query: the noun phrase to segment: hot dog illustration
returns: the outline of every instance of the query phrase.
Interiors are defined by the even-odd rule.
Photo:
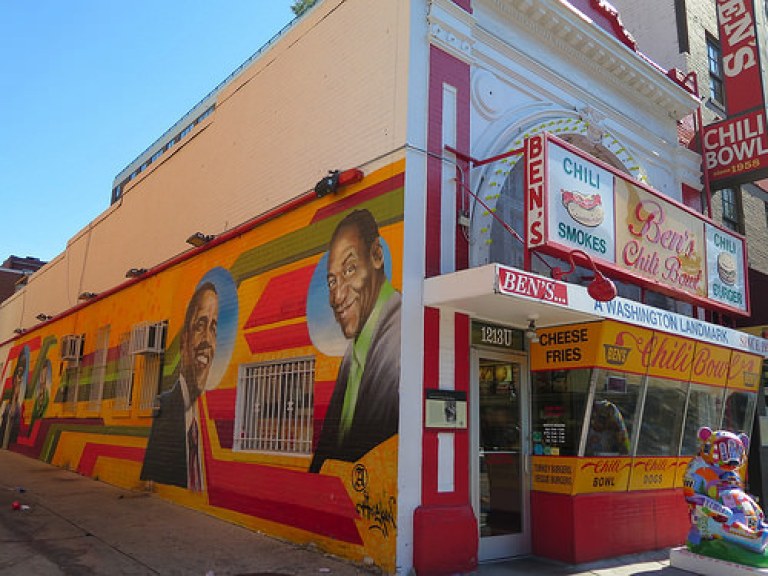
[[[602,200],[599,194],[586,195],[578,192],[561,189],[563,205],[573,220],[586,227],[597,227],[603,222],[604,216],[604,209],[602,205]]]

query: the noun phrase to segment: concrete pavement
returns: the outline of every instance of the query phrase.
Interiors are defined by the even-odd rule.
[[[0,576],[123,575],[277,576],[286,575],[296,576],[313,575],[350,576],[380,574],[375,568],[356,564],[326,555],[313,547],[301,546],[271,538],[194,510],[167,502],[155,495],[124,490],[12,452],[0,450]],[[502,563],[481,565],[477,573],[481,576],[558,576],[573,575],[624,576],[645,574],[649,576],[691,576],[688,572],[669,567],[669,555],[667,550],[578,566],[569,566],[534,558],[518,559]],[[23,509],[13,510],[13,502],[18,502]]]

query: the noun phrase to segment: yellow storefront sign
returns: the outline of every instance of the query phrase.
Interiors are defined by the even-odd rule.
[[[675,484],[677,470],[680,464],[678,457],[637,457],[633,459],[632,468],[629,485],[629,490],[643,490],[666,489],[673,488]]]
[[[540,456],[532,456],[532,489],[544,492],[566,494],[574,494],[574,478],[580,459],[572,457]]]
[[[628,457],[606,457],[602,458],[579,458],[574,485],[574,493],[579,494],[601,492],[618,492],[627,490],[632,467],[632,459]]]
[[[653,346],[654,333],[650,330],[611,321],[603,321],[601,327],[601,342],[599,346],[598,362],[596,366],[614,370],[642,374],[646,373],[647,365],[644,363],[648,357],[648,349]]]
[[[730,365],[728,374],[727,385],[728,389],[734,389],[757,392],[762,368],[762,357],[734,350],[731,355]]]
[[[731,357],[731,350],[729,349],[701,342],[697,342],[696,346],[690,376],[691,382],[713,386],[724,387],[728,376]]]
[[[538,330],[539,341],[531,346],[531,362],[533,370],[549,369],[554,370],[572,369],[592,367],[596,365],[598,348],[601,340],[601,322],[568,325],[554,328]]]

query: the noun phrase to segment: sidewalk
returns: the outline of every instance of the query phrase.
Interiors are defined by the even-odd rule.
[[[127,491],[8,451],[0,450],[0,576],[123,575],[278,576],[330,575],[347,576],[379,574],[377,570],[326,555],[314,548],[287,543],[166,501],[154,495]],[[651,576],[691,576],[688,572],[670,568],[668,550],[574,567],[531,558],[480,566],[478,576],[596,575],[605,576],[626,576],[640,574]],[[13,502],[18,502],[23,509],[14,511]]]

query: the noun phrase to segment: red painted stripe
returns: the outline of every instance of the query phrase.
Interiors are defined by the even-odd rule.
[[[431,154],[427,160],[427,176],[426,243],[425,247],[426,269],[426,276],[430,277],[441,273],[441,210],[443,163],[440,158],[444,155],[443,128],[443,85],[447,84],[455,87],[457,96],[457,136],[456,149],[469,152],[470,137],[469,94],[470,68],[466,63],[433,46],[430,51],[429,115],[427,130],[427,147]],[[455,265],[457,269],[466,268],[468,264],[468,242],[459,228],[456,235],[456,246]],[[461,198],[466,194],[457,186],[456,203],[458,211],[461,204]],[[463,161],[464,169],[468,165]]]
[[[287,525],[342,541],[358,545],[363,543],[355,522],[359,516],[340,479],[335,477],[243,462],[218,461],[214,459],[207,427],[202,427],[206,481],[209,501],[212,505]]]
[[[471,14],[473,12],[472,5],[472,0],[453,0],[454,3],[458,6],[466,11]]]
[[[299,324],[281,327],[259,332],[252,332],[244,335],[252,354],[274,351],[283,349],[307,346],[311,345],[311,341],[306,323]]]
[[[78,473],[87,476],[93,476],[93,472],[97,461],[101,456],[137,462],[142,462],[144,458],[145,449],[141,448],[94,443],[87,443],[84,448],[79,462],[77,468]]]
[[[213,420],[230,418],[234,419],[235,414],[236,388],[230,388],[228,389],[219,389],[207,391],[205,395],[209,415]]]
[[[306,315],[306,299],[310,283],[315,266],[308,266],[270,279],[243,328],[249,329],[280,321],[302,317]]]
[[[440,309],[424,307],[424,369],[423,380],[425,389],[434,389],[439,387],[439,340],[438,336],[440,327]],[[437,433],[426,428],[423,433],[422,448],[422,459],[423,463],[422,480],[422,506],[428,506],[435,503],[435,496],[437,492]]]
[[[455,347],[454,352],[455,374],[455,386],[456,390],[467,392],[467,398],[469,398],[470,380],[470,345],[471,329],[469,316],[457,313],[455,317]],[[472,452],[469,441],[469,416],[467,429],[455,431],[455,487],[453,503],[470,503],[470,479],[468,474],[459,472],[464,472],[471,469],[470,464],[470,459]]]
[[[317,210],[312,220],[313,223],[336,215],[344,212],[360,204],[404,186],[404,173],[401,172],[391,178],[384,180],[348,197],[333,203]]]

